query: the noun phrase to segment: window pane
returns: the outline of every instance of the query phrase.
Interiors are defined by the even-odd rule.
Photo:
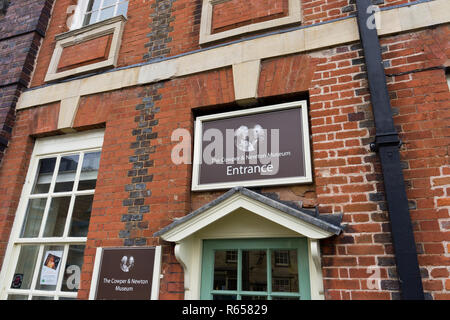
[[[91,153],[86,153],[84,156],[83,163],[81,171],[79,184],[78,186],[78,190],[86,190],[95,189],[96,185],[97,178],[99,166],[101,152],[95,152]]]
[[[59,271],[61,267],[62,259],[64,248],[63,246],[46,246],[44,249],[43,254],[39,268],[40,268],[38,279],[36,285],[36,289],[40,290],[55,291],[58,279]]]
[[[123,2],[118,5],[117,16],[122,15],[126,17],[127,13],[128,5],[128,1],[124,2]]]
[[[61,237],[63,236],[67,215],[69,209],[71,197],[58,197],[52,199],[44,232],[44,237]]]
[[[299,292],[298,266],[297,261],[297,250],[274,250],[272,253],[272,292]]]
[[[39,162],[39,166],[37,178],[33,189],[32,194],[44,193],[48,193],[50,186],[55,166],[56,162],[56,158],[48,158],[46,159],[41,159]]]
[[[68,291],[77,292],[79,288],[80,281],[81,269],[83,264],[83,260],[85,247],[84,245],[72,245],[69,247],[69,251],[65,269],[63,281],[62,286],[62,291]]]
[[[276,250],[275,252],[274,250],[275,261],[275,265],[280,266],[284,266],[288,267],[289,265],[290,260],[289,251],[287,250]]]
[[[102,21],[113,17],[114,15],[114,13],[115,7],[109,7],[111,8],[107,8],[100,11],[100,17],[99,21]]]
[[[11,288],[20,289],[29,289],[31,285],[37,257],[39,249],[39,245],[25,245],[21,247],[19,257],[11,284]]]
[[[85,16],[85,18],[83,24],[83,26],[89,25],[95,23],[97,19],[99,12],[100,11],[94,11],[90,13],[87,13]]]
[[[214,285],[213,283],[214,290],[237,290],[237,265],[236,261],[232,260],[227,260],[227,252],[229,258],[231,253],[237,256],[237,251],[226,251],[222,250],[220,251],[215,251],[214,272]]]
[[[245,291],[267,291],[267,259],[265,250],[244,250],[242,253],[242,289]]]
[[[115,4],[118,0],[104,0],[103,4],[103,8],[105,8]]]
[[[72,217],[69,235],[71,237],[86,237],[88,233],[89,222],[91,214],[93,198],[93,195],[88,195],[84,196],[77,196],[75,202]]]
[[[29,202],[24,222],[21,233],[21,237],[24,238],[38,237],[43,216],[47,199],[45,197],[40,199],[30,199]]]
[[[26,295],[15,295],[17,294],[11,295],[12,294],[8,295],[7,301],[8,300],[28,300],[28,296]]]
[[[34,296],[33,295],[32,300],[54,300],[54,297],[46,296]]]
[[[73,155],[67,156],[62,157],[60,163],[54,191],[55,192],[63,192],[72,191],[79,159],[79,155]]]
[[[99,9],[101,2],[101,0],[90,0],[90,1],[87,8],[87,12],[92,11]]]

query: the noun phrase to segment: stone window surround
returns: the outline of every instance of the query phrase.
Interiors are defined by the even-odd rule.
[[[113,67],[116,67],[119,53],[124,26],[126,19],[124,16],[120,15],[85,27],[60,34],[55,37],[56,42],[54,51],[50,63],[45,79],[46,82],[81,74],[96,70]],[[58,72],[58,65],[62,55],[63,49],[67,47],[85,42],[108,34],[112,34],[112,40],[107,60],[78,67],[69,70]]]
[[[286,17],[279,18],[252,24],[212,34],[211,32],[212,26],[213,7],[217,4],[229,1],[230,0],[203,0],[202,12],[201,14],[200,37],[199,43],[204,44],[238,35],[256,31],[285,25],[295,23],[299,23],[301,20],[301,5],[299,0],[288,0],[288,5],[289,9]]]

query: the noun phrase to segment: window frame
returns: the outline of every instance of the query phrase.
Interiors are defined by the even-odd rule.
[[[447,67],[445,70],[445,75],[447,82],[449,90],[450,92],[450,67]]]
[[[77,298],[77,291],[62,291],[64,274],[70,246],[79,245],[85,245],[88,237],[69,237],[72,214],[76,196],[89,195],[95,195],[95,189],[75,191],[76,185],[68,192],[52,193],[50,189],[46,194],[32,194],[33,188],[38,176],[39,162],[42,159],[56,156],[57,158],[52,178],[52,185],[56,184],[57,170],[61,157],[75,153],[82,154],[89,152],[101,151],[103,143],[104,129],[78,133],[61,136],[37,139],[31,156],[27,174],[18,205],[3,264],[0,274],[0,300],[7,299],[8,295],[27,295],[29,300],[36,296],[51,296],[55,299],[64,298]],[[49,246],[63,246],[63,252],[55,290],[42,290],[36,289],[45,249]],[[54,195],[67,197],[70,193],[71,199],[70,206],[66,217],[63,236],[59,237],[43,237],[49,211],[49,207]],[[28,245],[39,245],[38,252],[29,289],[12,289],[11,285],[22,247]],[[28,204],[30,199],[42,199],[46,199],[46,209],[43,214],[40,224],[40,231],[38,237],[29,238],[21,237],[22,227],[27,215]],[[80,178],[83,156],[80,156],[75,181]]]
[[[275,265],[279,267],[289,267],[290,265],[290,258],[288,250],[279,250],[278,255],[276,253],[274,257],[275,261]],[[284,262],[285,261],[287,262]]]
[[[237,239],[207,240],[203,240],[200,299],[203,300],[212,300],[213,295],[236,295],[238,300],[245,296],[266,296],[269,300],[276,297],[297,298],[300,300],[311,300],[310,276],[307,238],[256,238],[254,239]],[[214,252],[217,250],[238,250],[238,261],[242,260],[242,250],[266,250],[267,268],[267,290],[263,292],[255,291],[243,291],[241,287],[242,283],[241,266],[239,261],[238,263],[237,286],[237,290],[213,290],[214,276]],[[297,293],[285,292],[272,292],[272,275],[269,267],[272,262],[271,255],[273,250],[292,250],[297,249],[297,262],[299,281],[299,290]]]
[[[96,23],[116,17],[118,9],[120,3],[127,2],[129,7],[130,1],[128,0],[115,0],[115,4],[104,8],[102,7],[105,0],[102,0],[98,9],[94,11],[100,11],[114,6],[114,14],[110,17],[104,20],[100,20],[100,14],[98,14],[95,22],[86,24],[84,22],[85,18],[88,13],[87,9],[89,4],[91,0],[79,0],[78,4],[76,7],[72,23],[69,29],[74,30],[89,26]],[[126,18],[127,16],[125,13],[124,17]],[[128,12],[128,6],[127,8],[127,14]]]

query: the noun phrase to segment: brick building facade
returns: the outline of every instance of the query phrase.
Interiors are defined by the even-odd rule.
[[[269,248],[280,239],[306,239],[306,251],[297,251],[299,266],[304,258],[307,266],[293,276],[298,284],[306,279],[306,286],[279,297],[322,299],[401,299],[402,293],[398,271],[399,255],[394,246],[385,181],[379,155],[371,147],[377,132],[373,106],[373,85],[356,18],[357,2],[327,0],[242,1],[176,0],[84,1],[56,0],[47,32],[38,55],[30,88],[23,93],[18,103],[14,129],[0,169],[0,258],[3,263],[0,279],[1,299],[62,298],[88,299],[93,296],[97,248],[162,246],[159,299],[197,299],[221,295],[218,288],[206,288],[201,268],[209,263],[202,254],[202,243],[219,239],[243,240],[236,248],[240,258],[254,239],[263,239],[268,249],[264,260],[281,253]],[[445,0],[395,1],[377,1],[378,37],[394,124],[400,138],[400,158],[411,223],[424,299],[450,299],[450,208],[449,123],[450,93],[447,81],[450,55],[449,3]],[[308,119],[312,182],[231,187],[198,191],[192,190],[192,174],[195,164],[173,162],[173,150],[181,141],[172,134],[182,128],[193,138],[188,144],[194,151],[194,126],[199,117],[287,104],[306,100]],[[63,265],[52,286],[43,285],[40,267],[48,252],[59,253]],[[225,294],[250,297],[253,289],[266,298],[276,286],[282,286],[284,278],[274,279],[272,285]],[[82,271],[74,289],[65,284],[70,260]],[[71,229],[75,221],[89,224],[79,234]],[[92,157],[95,179],[83,163]],[[81,189],[80,185],[96,180],[91,188]],[[226,273],[227,281],[242,281],[233,277]],[[282,252],[293,252],[288,245]],[[17,278],[17,287],[10,283]]]
[[[0,52],[1,56],[0,65],[0,161],[2,161],[3,155],[11,135],[15,117],[15,105],[20,94],[29,85],[34,67],[37,55],[42,39],[45,35],[53,1],[38,0],[22,1],[5,1],[0,2]]]

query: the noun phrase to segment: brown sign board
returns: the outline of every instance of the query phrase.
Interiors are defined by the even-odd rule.
[[[235,112],[224,113],[217,115],[205,116],[197,118],[194,157],[193,190],[223,189],[238,186],[251,186],[302,183],[312,182],[311,172],[308,123],[306,101],[283,104]]]
[[[146,247],[144,248],[103,248],[100,260],[100,264],[97,282],[96,296],[95,300],[150,300],[152,291],[152,287],[154,276],[154,271],[155,259],[159,259],[155,256],[156,247]]]

